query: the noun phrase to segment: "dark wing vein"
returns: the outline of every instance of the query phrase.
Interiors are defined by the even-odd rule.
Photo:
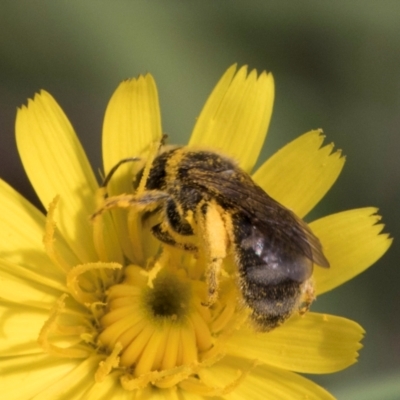
[[[247,174],[239,170],[224,171],[217,173],[203,169],[191,168],[187,176],[191,184],[212,195],[221,205],[230,207],[234,210],[242,212],[260,231],[270,235],[272,230],[275,236],[279,236],[279,240],[285,243],[287,247],[305,256],[318,265],[324,267],[329,267],[329,263],[322,251],[320,242],[307,225],[292,212],[269,196],[261,187],[257,186]]]

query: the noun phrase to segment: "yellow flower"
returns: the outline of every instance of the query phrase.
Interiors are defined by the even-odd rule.
[[[27,174],[48,213],[44,216],[4,182],[0,182],[1,221],[0,240],[0,284],[2,320],[0,381],[3,399],[200,399],[206,397],[233,399],[328,399],[333,397],[320,387],[297,373],[329,373],[343,369],[355,362],[363,333],[359,325],[343,318],[310,312],[292,317],[281,326],[268,333],[256,333],[246,321],[247,311],[240,302],[233,263],[227,259],[221,278],[218,301],[208,308],[204,304],[206,286],[204,275],[205,262],[201,256],[197,259],[188,252],[162,245],[150,234],[148,218],[142,223],[141,216],[134,208],[109,210],[92,223],[89,216],[102,204],[104,192],[99,186],[70,123],[53,98],[42,91],[18,111],[16,126],[18,148]],[[251,172],[265,138],[272,111],[274,88],[272,75],[232,67],[222,76],[197,120],[189,145],[217,149],[237,159],[244,170]],[[253,175],[253,179],[271,196],[303,218],[329,190],[341,171],[344,160],[332,145],[322,146],[323,137],[320,131],[310,131],[290,143],[263,164]],[[313,269],[317,295],[330,290],[359,274],[383,255],[392,242],[382,230],[375,208],[368,207],[334,214],[310,223],[311,229],[320,240],[331,267]],[[147,76],[121,83],[110,101],[104,120],[103,137],[104,169],[107,173],[120,159],[136,156],[146,159],[162,135],[157,92],[152,76]],[[109,196],[132,192],[132,178],[143,162],[121,165],[106,188]]]

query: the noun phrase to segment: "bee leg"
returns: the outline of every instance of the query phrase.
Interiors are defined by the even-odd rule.
[[[192,252],[197,253],[198,249],[194,244],[186,242],[179,242],[175,240],[175,239],[168,230],[163,227],[162,223],[159,223],[151,228],[152,233],[157,239],[166,244],[183,250]]]
[[[218,293],[219,279],[221,271],[222,263],[227,254],[228,240],[225,224],[220,212],[215,203],[209,202],[200,205],[199,216],[198,220],[199,224],[200,234],[203,244],[204,253],[208,263],[206,271],[206,277],[208,292],[207,301],[202,304],[209,307],[215,303],[218,297]]]
[[[111,197],[107,198],[102,205],[91,217],[92,221],[95,219],[106,211],[115,208],[127,208],[136,207],[138,211],[144,211],[144,210],[149,212],[153,211],[165,203],[165,202],[170,196],[166,193],[161,191],[155,190],[151,190],[153,191],[148,191],[138,196],[134,194],[130,195],[125,194]]]
[[[165,211],[165,218],[168,222],[169,227],[175,232],[180,235],[185,236],[193,236],[194,234],[193,229],[189,222],[185,218],[183,215],[183,211],[179,209],[179,207],[176,202],[173,198],[169,198],[166,202]]]
[[[301,301],[299,307],[299,313],[300,315],[304,315],[309,309],[316,297],[315,294],[315,290],[313,282],[311,278],[305,282],[303,287],[302,290],[302,296]]]

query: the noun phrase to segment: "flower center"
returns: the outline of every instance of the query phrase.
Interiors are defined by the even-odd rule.
[[[54,246],[54,229],[53,214],[56,202],[50,208],[48,216],[45,243],[47,252],[66,272],[66,283],[69,293],[60,298],[40,332],[38,340],[44,350],[53,355],[81,358],[87,357],[98,365],[95,375],[96,382],[101,382],[114,372],[120,377],[122,386],[128,390],[142,389],[151,384],[160,388],[172,387],[187,381],[199,381],[199,371],[212,365],[223,357],[225,341],[243,321],[237,299],[237,291],[234,278],[227,271],[220,282],[217,301],[210,306],[204,306],[208,291],[205,276],[206,265],[203,257],[194,257],[184,252],[163,248],[158,257],[149,256],[138,265],[125,265],[115,262],[99,262],[80,264],[71,268]],[[71,346],[58,345],[60,333],[71,336]],[[75,316],[75,323],[71,326],[70,314]],[[96,243],[101,244],[102,238],[101,234],[97,237]],[[143,266],[154,265],[150,270]],[[94,229],[99,234],[100,229]]]
[[[182,281],[175,275],[161,272],[153,282],[154,288],[146,288],[143,294],[144,305],[150,309],[154,317],[171,317],[172,320],[176,319],[181,320],[187,311],[191,295],[191,287]]]
[[[133,265],[126,267],[124,282],[110,287],[108,291],[108,307],[107,311],[100,321],[103,330],[100,334],[98,340],[99,346],[107,348],[106,352],[111,353],[117,345],[121,348],[120,357],[120,366],[128,367],[134,370],[134,376],[142,375],[153,371],[169,369],[184,365],[196,364],[199,360],[199,355],[213,346],[213,340],[209,325],[210,314],[208,309],[201,305],[201,299],[193,288],[199,283],[188,278],[184,269],[170,271],[167,266],[160,270],[158,274],[153,280],[149,279],[149,274],[141,268]]]

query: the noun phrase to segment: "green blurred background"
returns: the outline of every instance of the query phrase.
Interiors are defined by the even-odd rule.
[[[152,1],[4,1],[0,2],[0,119],[1,123],[0,176],[37,204],[37,200],[21,167],[14,140],[15,109],[42,87],[52,93],[70,118],[96,170],[101,167],[100,136],[104,111],[111,94],[121,80],[150,71],[157,81],[162,111],[163,129],[174,143],[185,143],[189,137],[194,121],[213,86],[227,67],[236,62],[261,70],[266,69],[273,72],[276,84],[276,100],[273,117],[263,158],[271,154],[288,141],[313,128],[323,128],[328,141],[333,141],[348,156],[345,168],[337,183],[313,213],[312,218],[342,210],[371,205],[379,207],[388,231],[399,239],[400,161],[400,1],[271,1]],[[390,251],[372,268],[352,281],[318,299],[312,309],[345,316],[358,321],[367,331],[359,362],[345,371],[332,375],[312,377],[340,399],[400,399],[400,284],[399,251],[396,241]]]

